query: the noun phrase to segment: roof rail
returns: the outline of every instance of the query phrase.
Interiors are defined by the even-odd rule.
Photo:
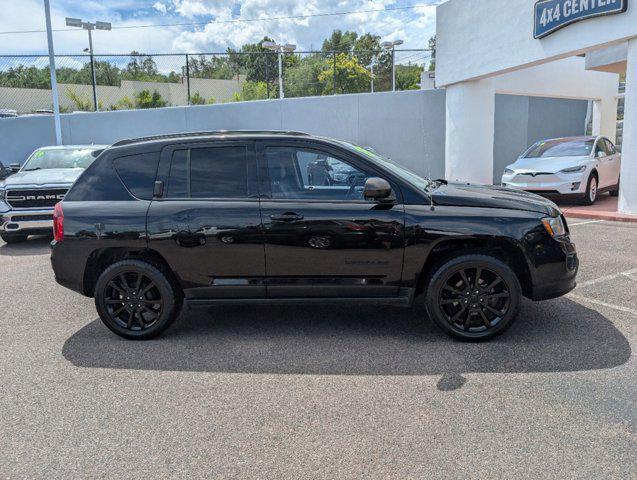
[[[218,130],[214,131],[208,131],[188,132],[158,135],[126,139],[115,142],[112,146],[113,147],[148,141],[175,138],[206,136],[233,135],[243,135],[257,134],[278,135],[301,136],[309,136],[308,133],[296,131],[270,130]]]

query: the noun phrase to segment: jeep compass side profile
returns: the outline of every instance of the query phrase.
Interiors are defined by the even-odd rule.
[[[121,141],[106,149],[80,177],[55,209],[51,260],[57,282],[94,300],[101,319],[114,333],[129,339],[149,339],[161,333],[173,322],[184,304],[375,303],[409,307],[417,295],[424,295],[428,315],[448,334],[464,340],[485,340],[503,332],[516,318],[522,296],[538,301],[563,295],[575,287],[578,259],[564,217],[553,203],[534,194],[498,187],[455,184],[423,178],[370,150],[340,141],[294,132],[223,131],[159,136]],[[335,171],[348,173],[340,182],[327,182],[313,173],[318,162],[328,162]]]

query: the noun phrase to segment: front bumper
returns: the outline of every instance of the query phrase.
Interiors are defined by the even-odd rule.
[[[587,187],[588,171],[574,173],[564,173],[538,174],[535,176],[523,173],[504,174],[501,180],[502,186],[543,194],[576,195],[584,194]]]
[[[5,233],[38,233],[51,232],[53,224],[53,208],[46,209],[10,210],[0,214],[0,232]]]
[[[538,254],[545,257],[544,262],[536,258],[535,281],[532,288],[531,297],[532,300],[545,300],[559,297],[564,295],[575,288],[576,284],[576,278],[579,267],[579,260],[576,251],[575,244],[571,242],[568,236],[556,242],[557,244],[553,248],[547,249],[542,252],[538,251]]]

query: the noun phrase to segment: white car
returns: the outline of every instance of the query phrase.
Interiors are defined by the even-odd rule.
[[[613,196],[618,196],[620,174],[621,156],[611,141],[604,137],[587,136],[550,139],[537,142],[518,158],[516,162],[506,167],[502,176],[502,186],[523,190],[543,195],[561,195],[581,199],[582,203],[589,205],[594,203],[600,193],[607,191]]]

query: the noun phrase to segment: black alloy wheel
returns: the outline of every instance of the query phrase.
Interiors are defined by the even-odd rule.
[[[172,323],[178,314],[179,308],[174,287],[162,272],[146,262],[135,260],[125,260],[113,264],[101,274],[96,285],[95,296],[96,306],[101,319],[107,327],[120,336],[131,339],[146,339],[151,338],[159,334]]]
[[[501,333],[508,327],[517,314],[521,293],[519,282],[513,271],[505,264],[496,258],[485,255],[466,255],[443,263],[433,274],[427,296],[427,308],[434,321],[450,335],[465,340],[485,340]]]

